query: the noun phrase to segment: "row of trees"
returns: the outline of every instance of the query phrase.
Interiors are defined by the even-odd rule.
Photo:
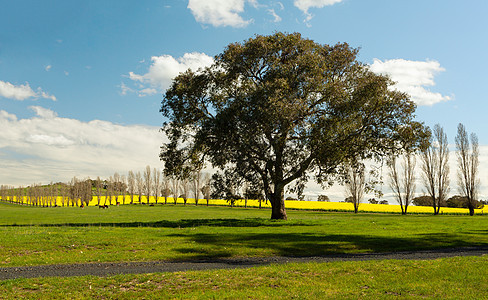
[[[69,206],[88,205],[92,198],[92,184],[90,180],[80,180],[75,177],[67,183],[51,183],[47,185],[34,184],[26,187],[16,187],[4,185],[0,186],[0,198],[5,201],[26,205],[39,206],[47,207],[48,206],[57,206],[57,199],[60,198],[62,206]]]
[[[104,206],[119,203],[121,198],[124,204],[128,196],[130,204],[149,204],[151,198],[155,200],[155,204],[159,203],[159,199],[163,198],[161,203],[168,204],[168,198],[172,198],[175,205],[180,198],[186,206],[189,198],[195,199],[195,205],[199,204],[202,199],[208,206],[211,199],[227,199],[232,207],[237,199],[244,199],[247,207],[247,199],[259,199],[260,207],[263,200],[262,192],[252,190],[250,186],[245,184],[241,186],[225,181],[221,175],[217,173],[212,176],[208,173],[203,173],[199,171],[192,172],[189,176],[164,176],[158,169],[147,166],[143,172],[137,172],[129,171],[127,176],[116,173],[103,181],[99,176],[96,180],[88,179],[80,180],[75,177],[68,183],[52,183],[48,185],[33,184],[27,187],[0,186],[0,198],[5,201],[14,202],[21,204],[37,206],[57,206],[58,202],[61,206],[87,206],[93,197],[96,197],[98,206]]]
[[[408,207],[413,201],[416,190],[416,174],[415,169],[418,157],[420,161],[424,192],[430,200],[428,204],[432,206],[434,215],[439,214],[441,206],[446,206],[450,189],[449,166],[449,152],[447,135],[438,123],[434,128],[426,145],[419,148],[409,147],[407,144],[402,155],[396,156],[392,155],[387,158],[386,163],[388,170],[387,174],[389,186],[401,208],[403,214],[407,214]],[[455,141],[458,166],[458,178],[457,182],[460,195],[453,197],[450,206],[461,206],[460,201],[464,201],[466,206],[469,210],[470,215],[474,215],[474,210],[480,203],[477,198],[480,184],[478,176],[479,156],[479,148],[477,136],[473,132],[469,137],[464,125],[459,123]],[[365,191],[371,190],[365,179],[364,164],[359,164],[355,166],[348,166],[344,179],[347,197],[353,204],[356,212]]]

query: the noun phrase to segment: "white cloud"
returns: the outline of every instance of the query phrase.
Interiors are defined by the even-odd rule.
[[[36,114],[38,116],[45,119],[52,119],[56,117],[57,117],[57,113],[49,109],[44,108],[39,106],[30,106],[29,109],[33,110]]]
[[[241,27],[245,27],[253,21],[251,20],[245,20],[238,14],[243,12],[245,3],[249,3],[256,7],[258,2],[255,0],[189,0],[188,6],[198,23],[209,24],[216,27],[225,26],[229,26],[238,28]]]
[[[430,91],[425,87],[435,86],[434,78],[436,74],[446,70],[440,66],[439,62],[431,60],[425,61],[412,61],[401,59],[395,59],[382,61],[375,58],[373,64],[370,66],[372,71],[376,73],[389,75],[392,80],[396,82],[394,87],[400,91],[407,93],[411,96],[411,99],[419,105],[432,105],[441,102],[451,100],[451,97]]]
[[[121,90],[120,93],[122,95],[126,95],[130,92],[134,92],[134,90],[126,85],[125,83],[121,83],[121,85],[119,86]]]
[[[151,64],[147,73],[143,75],[136,74],[132,72],[129,72],[129,78],[142,84],[142,88],[139,92],[139,96],[151,95],[155,94],[159,91],[164,91],[170,86],[172,79],[180,73],[190,69],[194,71],[209,66],[213,63],[213,58],[203,53],[193,52],[195,53],[186,53],[184,56],[177,59],[169,55],[155,56],[151,58],[152,64]],[[130,91],[124,84],[122,87],[122,94]],[[144,87],[147,83],[150,87]]]
[[[61,147],[70,146],[74,144],[75,142],[66,138],[65,136],[61,135],[52,136],[43,134],[34,134],[36,135],[31,135],[25,139],[29,142],[36,144],[43,144],[51,146],[57,146]]]
[[[49,100],[55,101],[57,100],[55,96],[53,95],[51,95],[43,91],[39,88],[37,90],[37,97],[41,97],[47,99],[51,99]]]
[[[31,89],[28,83],[24,85],[18,85],[16,86],[8,82],[0,81],[0,96],[7,98],[19,100],[24,100],[30,98],[36,97],[36,93]]]
[[[276,13],[274,9],[268,9],[269,14],[275,19],[272,21],[276,23],[281,22],[282,18]]]
[[[313,15],[309,13],[308,9],[313,8],[322,8],[326,6],[330,6],[343,1],[344,0],[294,0],[294,6],[301,10],[306,16],[306,21],[310,21],[312,19]]]
[[[0,110],[0,162],[2,168],[0,175],[0,184],[25,185],[36,182],[67,181],[74,176],[96,178],[96,176],[107,177],[115,172],[125,173],[129,170],[142,170],[147,164],[157,168],[163,166],[159,160],[159,148],[164,141],[164,137],[158,127],[133,125],[129,126],[118,125],[110,122],[97,120],[85,122],[74,119],[58,117],[56,113],[43,107],[33,106],[36,116],[26,119],[19,119],[13,114]]]
[[[157,90],[153,88],[146,88],[139,91],[139,97],[149,96],[157,94]]]
[[[56,102],[56,97],[45,92],[39,87],[36,92],[30,87],[28,83],[23,84],[19,85],[14,85],[9,82],[5,82],[0,80],[0,97],[3,97],[11,99],[19,100],[23,100],[31,98],[43,98],[50,99]]]

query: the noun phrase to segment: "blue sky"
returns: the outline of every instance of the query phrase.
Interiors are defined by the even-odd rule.
[[[486,99],[484,89],[488,84],[486,50],[488,46],[486,13],[488,9],[488,1],[413,0],[407,1],[375,0],[305,0],[283,1],[248,0],[70,1],[4,1],[0,0],[0,143],[0,184],[29,184],[35,182],[65,181],[75,175],[82,177],[107,176],[116,171],[124,173],[131,169],[142,169],[146,165],[161,167],[157,155],[163,138],[157,130],[163,121],[159,111],[162,94],[173,76],[188,67],[205,66],[230,43],[243,41],[257,34],[270,34],[275,31],[296,32],[319,43],[334,44],[341,41],[360,48],[359,60],[370,65],[374,71],[388,74],[398,83],[397,88],[410,93],[419,106],[417,111],[418,119],[430,126],[439,123],[445,128],[450,142],[454,143],[457,124],[461,121],[469,131],[477,134],[480,142],[482,175],[488,175],[488,147],[488,133],[485,129]],[[450,161],[455,169],[455,156]],[[456,178],[452,176],[453,190]]]

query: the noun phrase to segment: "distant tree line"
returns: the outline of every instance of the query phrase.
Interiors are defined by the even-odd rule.
[[[462,196],[458,195],[454,195],[448,199],[440,202],[438,205],[441,207],[464,208],[468,208],[468,201],[467,197]],[[414,205],[419,206],[432,206],[433,201],[431,196],[423,195],[424,196],[415,197],[412,201]],[[474,200],[474,208],[481,208],[486,205],[488,201],[482,200]]]
[[[75,177],[67,183],[51,183],[47,185],[35,184],[25,187],[16,187],[4,185],[0,186],[0,198],[4,201],[26,205],[46,207],[59,206],[83,206],[88,205],[92,198],[92,184],[90,180],[79,180]]]
[[[174,204],[181,199],[185,206],[190,198],[194,199],[195,205],[203,204],[209,205],[211,199],[226,199],[232,207],[237,200],[243,199],[246,207],[248,199],[259,200],[259,208],[264,201],[263,194],[257,187],[241,181],[224,180],[222,175],[217,173],[212,175],[198,171],[193,171],[187,176],[166,176],[157,169],[147,166],[143,172],[137,172],[129,171],[127,176],[116,173],[103,181],[99,176],[95,179],[79,179],[75,177],[66,183],[60,182],[46,185],[36,184],[25,187],[17,187],[5,185],[0,185],[0,197],[3,201],[25,205],[46,207],[61,206],[87,206],[93,198],[97,201],[97,205],[105,207],[116,204],[168,204],[168,198],[172,198]]]

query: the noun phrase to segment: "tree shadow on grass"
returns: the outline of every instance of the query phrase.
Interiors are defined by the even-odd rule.
[[[176,249],[182,253],[193,253],[195,258],[201,259],[229,257],[242,250],[237,248],[247,248],[251,254],[256,250],[278,256],[299,257],[307,257],[339,254],[362,253],[373,253],[426,250],[448,248],[475,247],[488,247],[488,242],[476,242],[465,239],[462,235],[441,233],[421,234],[408,238],[377,236],[366,235],[320,234],[305,233],[301,234],[295,233],[276,233],[244,234],[238,233],[236,234],[213,234],[176,235],[172,236],[185,237],[196,243],[195,247]]]
[[[70,227],[134,227],[173,228],[192,228],[204,226],[213,227],[270,227],[293,226],[315,226],[310,222],[305,223],[299,220],[287,221],[286,222],[260,218],[247,218],[245,219],[198,219],[166,220],[151,222],[107,222],[65,223],[43,224],[18,224],[0,225],[0,227],[29,227],[33,226],[46,227],[61,227],[63,226]]]

